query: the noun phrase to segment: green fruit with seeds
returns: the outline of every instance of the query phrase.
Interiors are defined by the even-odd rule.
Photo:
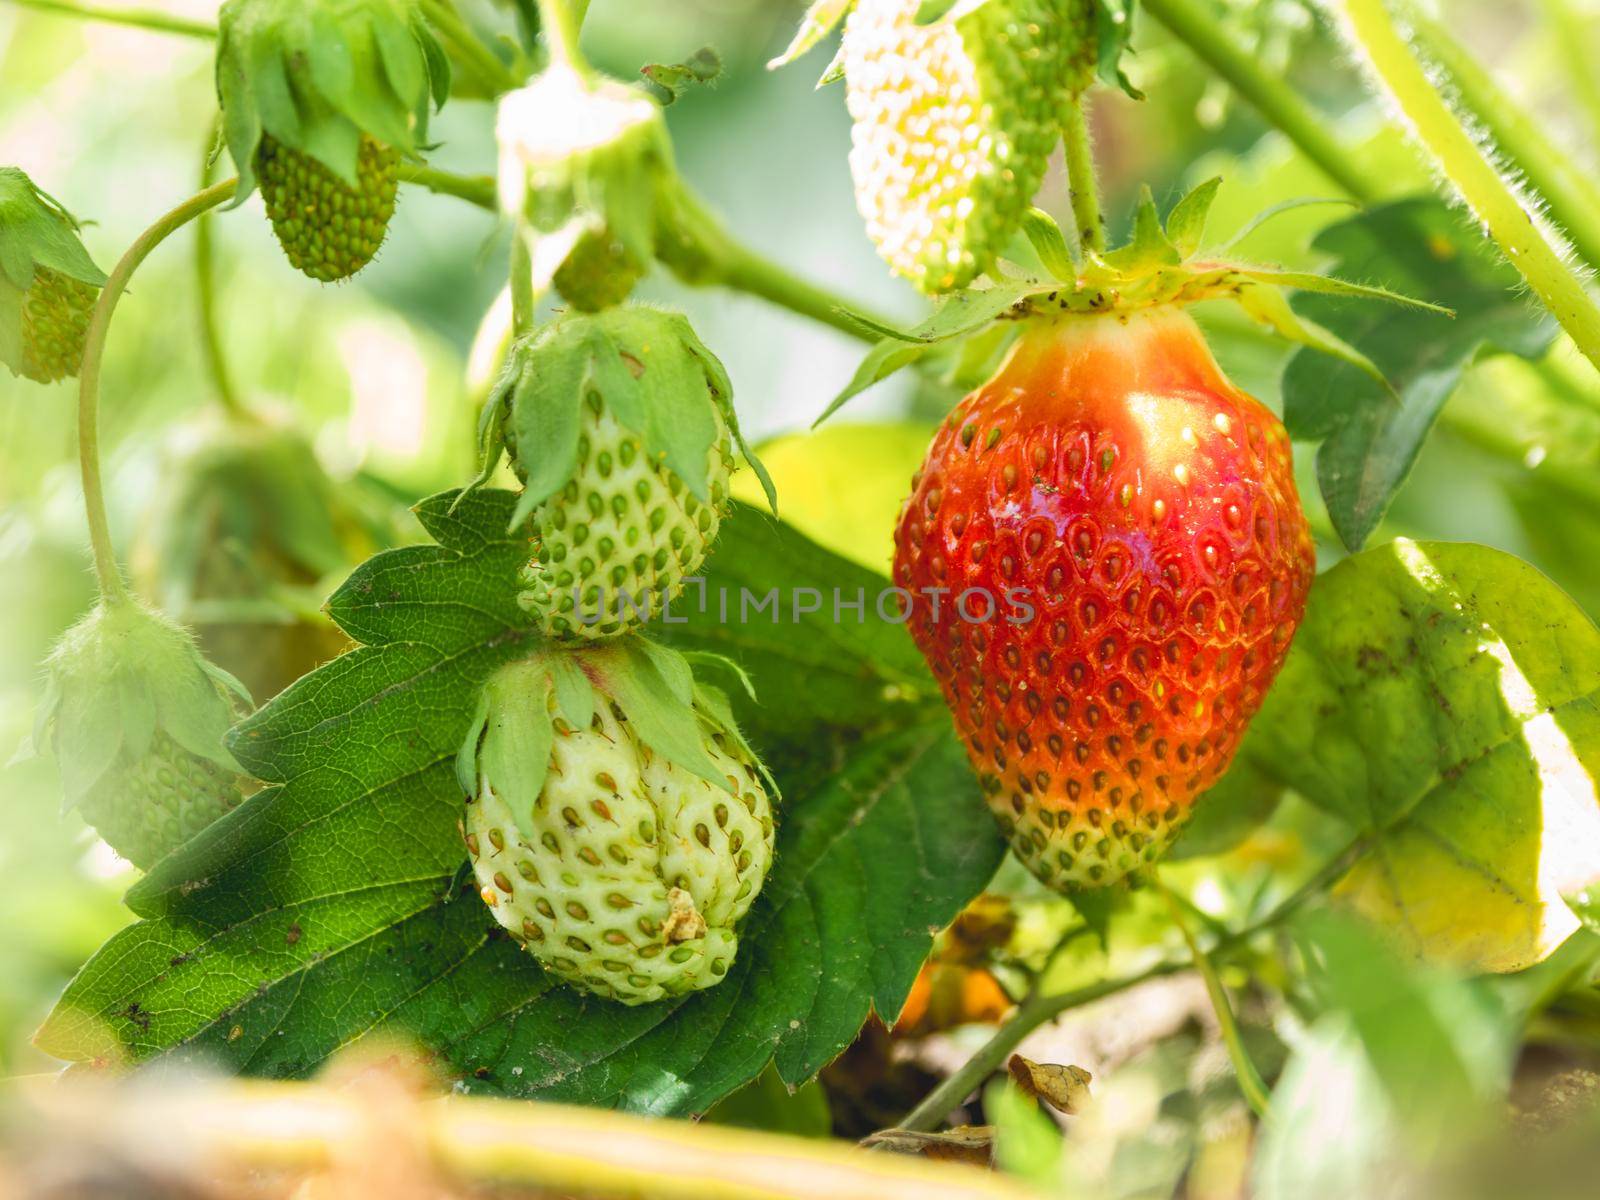
[[[241,802],[244,778],[222,741],[224,733],[249,702],[239,683],[200,657],[191,635],[170,620],[130,599],[101,603],[63,636],[47,662],[47,694],[35,728],[34,745],[52,750],[58,763],[67,807],[76,807],[111,847],[137,866],[148,867]]]
[[[397,197],[399,156],[396,151],[363,134],[357,161],[357,184],[352,188],[312,156],[288,147],[267,136],[262,138],[257,159],[257,175],[269,219],[286,257],[294,267],[313,279],[329,283],[353,276],[373,259],[384,240]]]
[[[0,357],[13,373],[44,384],[79,374],[86,334],[98,292],[106,279],[89,257],[78,236],[78,223],[60,204],[43,192],[18,168],[0,167]]]
[[[241,204],[259,184],[273,228],[290,262],[308,276],[326,282],[347,278],[366,266],[381,245],[394,208],[400,158],[419,160],[428,143],[430,109],[443,103],[449,91],[449,62],[415,0],[227,0],[219,12],[216,81],[226,143],[239,175],[233,203]]]
[[[846,23],[842,44],[848,108],[853,121],[850,163],[858,206],[879,254],[899,273],[930,294],[960,288],[991,267],[1016,230],[1041,181],[1059,136],[1065,105],[1092,77],[1095,20],[1090,0],[989,0],[974,10],[919,25],[924,0],[858,0]]]
[[[551,973],[580,989],[632,1006],[715,986],[727,975],[738,951],[737,925],[759,893],[773,855],[774,826],[768,782],[716,693],[692,683],[685,664],[669,652],[630,640],[600,649],[546,652],[504,668],[492,678],[457,768],[470,795],[462,829],[481,896],[497,921]]]
[[[516,343],[488,409],[525,484],[514,522],[528,522],[533,555],[520,578],[519,599],[548,637],[585,641],[616,636],[662,616],[703,562],[726,509],[735,448],[765,477],[739,436],[727,374],[681,315],[643,307],[625,307],[590,315],[571,314]]]

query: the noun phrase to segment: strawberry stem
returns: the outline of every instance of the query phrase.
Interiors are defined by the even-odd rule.
[[[1344,0],[1345,31],[1350,44],[1366,58],[1374,76],[1408,122],[1415,138],[1511,263],[1520,271],[1530,288],[1561,325],[1584,355],[1600,369],[1600,309],[1535,221],[1533,213],[1481,151],[1434,87],[1392,20],[1383,0]]]
[[[1106,249],[1106,230],[1100,206],[1091,138],[1085,111],[1085,95],[1079,93],[1068,106],[1063,127],[1066,163],[1075,229],[1079,246],[1086,253],[1100,253]]]
[[[1064,992],[1044,994],[1041,983],[1049,970],[1041,972],[1029,994],[1010,1017],[976,1053],[918,1104],[897,1127],[914,1131],[931,1131],[1009,1059],[1010,1054],[1036,1029],[1068,1011],[1127,990],[1150,980],[1177,974],[1198,965],[1192,957],[1160,961],[1136,972]],[[1235,933],[1219,938],[1208,951],[1212,958],[1230,953],[1264,931],[1273,928],[1340,877],[1366,848],[1366,838],[1361,836],[1328,861],[1271,911]]]
[[[145,29],[151,31],[203,39],[216,38],[217,31],[214,25],[152,10],[126,9],[112,9],[60,0],[7,0],[12,4],[58,15]]]
[[[534,327],[536,302],[532,276],[532,257],[528,239],[529,232],[519,220],[513,230],[510,255],[509,284],[512,307],[512,331],[514,337],[520,337],[530,332]]]
[[[1600,267],[1600,191],[1548,137],[1529,113],[1511,99],[1480,64],[1441,23],[1407,0],[1402,11],[1420,51],[1448,74],[1460,106],[1491,136],[1497,148],[1546,204],[1552,220],[1561,227],[1591,268]]]
[[[1196,0],[1145,0],[1143,7],[1270,122],[1284,133],[1311,162],[1353,197],[1368,205],[1381,197],[1379,191],[1330,132],[1328,119],[1314,111],[1283,79],[1268,72],[1257,59],[1239,47],[1211,13]]]
[[[1571,0],[1544,0],[1557,53],[1563,62],[1569,87],[1586,116],[1592,137],[1600,140],[1600,77],[1594,70],[1594,39],[1592,26],[1575,8]]]
[[[237,180],[230,179],[201,191],[163,216],[133,242],[113,269],[97,300],[87,331],[79,376],[78,445],[87,520],[96,574],[102,596],[108,604],[127,601],[128,591],[115,557],[104,496],[99,450],[99,395],[100,371],[111,317],[135,270],[164,239],[190,221],[234,196]]]
[[[1265,1118],[1270,1102],[1270,1095],[1244,1044],[1228,997],[1213,963],[1196,939],[1183,906],[1160,878],[1158,871],[1151,869],[1150,878],[1165,902],[1174,925],[1178,928],[1189,950],[1191,958],[1202,978],[1218,1022],[1220,1032],[1229,1054],[1241,1092],[1258,1118]]]
[[[418,164],[403,161],[399,164],[398,175],[401,182],[415,185],[437,194],[456,197],[492,213],[498,211],[495,180],[487,175],[468,176],[455,174]]]
[[[537,0],[540,21],[552,62],[562,63],[586,77],[590,69],[579,47],[581,28],[588,6],[588,0]]]
[[[213,215],[205,215],[196,219],[194,250],[194,268],[202,355],[212,379],[218,401],[230,420],[243,423],[253,422],[255,418],[237,392],[223,347],[221,330],[217,315]],[[207,137],[200,175],[202,190],[214,183],[217,158],[217,129],[214,125]]]

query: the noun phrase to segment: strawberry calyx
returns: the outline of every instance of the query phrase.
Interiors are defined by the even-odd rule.
[[[428,147],[429,110],[442,106],[450,91],[450,69],[447,57],[413,0],[229,0],[219,11],[216,79],[225,139],[240,178],[233,205],[242,204],[257,186],[258,154],[265,139],[319,162],[349,189],[363,187],[359,165],[364,137],[414,160]]]
[[[817,419],[818,425],[854,397],[901,368],[938,354],[953,380],[974,383],[983,378],[1020,328],[1030,322],[1116,313],[1127,314],[1168,305],[1184,306],[1208,300],[1229,300],[1280,336],[1352,364],[1390,388],[1380,370],[1356,348],[1291,307],[1284,293],[1299,290],[1393,303],[1449,314],[1450,310],[1383,289],[1310,272],[1292,271],[1231,258],[1230,248],[1265,221],[1291,207],[1323,201],[1298,201],[1268,209],[1220,246],[1205,247],[1206,217],[1222,181],[1215,177],[1194,188],[1162,219],[1147,186],[1136,208],[1129,242],[1105,253],[1071,247],[1054,219],[1034,208],[1023,222],[1023,238],[1006,256],[1015,273],[996,267],[985,286],[952,293],[919,325],[907,331],[851,313],[852,320],[880,337],[851,380]]]

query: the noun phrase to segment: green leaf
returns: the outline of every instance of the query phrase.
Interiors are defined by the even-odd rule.
[[[1337,886],[1336,895],[1392,932],[1412,952],[1485,970],[1514,971],[1548,956],[1580,923],[1562,898],[1600,879],[1600,632],[1572,601],[1533,568],[1505,553],[1475,545],[1397,542],[1348,558],[1319,578],[1287,662],[1250,730],[1230,777],[1244,766],[1293,789],[1368,839],[1368,850]]]
[[[418,514],[437,543],[386,552],[360,568],[329,603],[334,618],[362,644],[290,688],[235,732],[234,752],[270,785],[154,869],[128,896],[143,921],[116,934],[75,979],[38,1037],[45,1050],[72,1061],[107,1056],[207,1064],[252,1075],[309,1076],[342,1047],[370,1033],[418,1042],[465,1090],[670,1113],[701,1112],[773,1063],[788,1084],[807,1081],[853,1039],[869,1012],[897,1013],[939,929],[985,884],[1005,852],[935,690],[903,628],[871,619],[834,623],[831,608],[778,621],[722,619],[716,607],[668,630],[681,648],[727,652],[752,674],[762,698],[744,717],[785,795],[775,866],[742,930],[739,955],[722,984],[690,997],[632,1009],[556,986],[501,932],[474,891],[459,884],[461,791],[452,763],[475,722],[481,685],[504,663],[528,656],[536,641],[514,598],[526,541],[506,532],[514,496],[483,490],[452,506],[452,494],[427,500]],[[883,578],[846,562],[749,509],[725,521],[707,588],[884,587]]]
[[[1368,358],[1392,386],[1400,401],[1358,369],[1298,353],[1286,369],[1283,382],[1285,423],[1296,440],[1319,442],[1317,477],[1334,526],[1347,547],[1359,548],[1374,530],[1411,468],[1441,408],[1457,386],[1464,369],[1487,348],[1535,357],[1552,341],[1555,322],[1525,299],[1517,273],[1463,227],[1459,216],[1435,199],[1411,199],[1389,204],[1326,228],[1313,245],[1334,258],[1333,272],[1448,307],[1456,316],[1382,306],[1335,296],[1301,294],[1294,299],[1295,310]]]

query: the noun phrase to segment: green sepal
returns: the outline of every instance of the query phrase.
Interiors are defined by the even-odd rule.
[[[652,751],[731,794],[734,788],[705,752],[692,702],[692,671],[677,652],[647,642],[636,636],[617,639],[593,650],[583,652],[586,666],[593,671],[598,686],[615,700],[628,719],[633,733]],[[675,659],[682,669],[670,665]]]
[[[413,159],[427,146],[430,111],[449,93],[449,62],[412,0],[228,0],[219,13],[216,79],[226,140],[240,178],[233,205],[241,204],[256,187],[255,159],[263,134],[317,160],[351,187],[357,186],[357,154],[363,133]]]
[[[1025,212],[1021,224],[1021,231],[1045,271],[1059,280],[1070,280],[1076,277],[1077,271],[1073,256],[1063,232],[1057,222],[1042,210],[1035,207]]]
[[[134,600],[100,603],[63,635],[45,665],[51,681],[36,726],[36,745],[52,749],[59,764],[66,808],[77,806],[125,751],[140,756],[160,731],[185,750],[236,773],[241,769],[222,741],[239,708],[205,662],[189,633],[170,620]]]
[[[22,323],[24,296],[33,283],[37,268],[45,268],[94,287],[102,287],[107,279],[91,259],[79,237],[79,223],[60,203],[38,188],[22,170],[14,167],[0,167],[0,358],[14,374],[20,374],[24,355]]]
[[[738,433],[728,376],[722,366],[681,314],[632,305],[592,314],[571,313],[545,325],[514,345],[494,403],[503,406],[524,489],[513,516],[513,528],[522,523],[537,507],[567,484],[575,471],[582,405],[595,397],[619,424],[638,435],[643,453],[678,476],[697,500],[710,503],[710,456],[717,437],[716,416],[719,412],[773,501],[771,479]]]
[[[744,754],[756,758],[734,722],[725,695],[697,681],[687,658],[681,653],[632,634],[592,648],[568,650],[547,645],[499,670],[485,685],[455,765],[458,783],[471,795],[486,781],[497,793],[535,798],[543,789],[548,773],[556,716],[575,729],[587,729],[602,698],[616,704],[633,735],[652,752],[726,791],[733,788],[704,749],[704,727],[733,739]],[[530,839],[531,802],[511,805],[521,835]]]
[[[849,381],[814,422],[813,428],[857,395],[906,366],[929,357],[935,348],[956,342],[957,358],[992,363],[996,347],[1009,340],[1009,329],[1028,318],[1096,314],[1228,298],[1283,337],[1352,364],[1390,388],[1370,359],[1326,328],[1297,314],[1284,299],[1283,290],[1297,290],[1387,302],[1444,314],[1448,309],[1385,289],[1321,275],[1230,261],[1221,252],[1280,212],[1321,200],[1299,200],[1267,210],[1216,250],[1202,250],[1207,216],[1222,181],[1213,177],[1201,183],[1179,200],[1163,223],[1149,188],[1145,187],[1136,206],[1129,243],[1110,252],[1085,254],[1080,262],[1071,261],[1060,227],[1037,208],[1026,214],[1010,260],[1030,273],[1021,279],[996,274],[988,287],[948,293],[928,320],[910,331],[855,315],[857,324],[880,336]],[[972,356],[959,353],[971,343]]]
[[[0,272],[13,287],[24,292],[32,283],[36,267],[42,266],[95,287],[104,286],[106,277],[92,260],[79,237],[80,223],[56,200],[36,186],[25,172],[15,167],[0,167]]]
[[[837,27],[853,4],[854,0],[813,0],[802,19],[801,23],[790,43],[782,53],[766,63],[769,70],[774,70],[793,62],[807,53],[824,39]]]
[[[1121,65],[1132,38],[1136,0],[1094,0],[1096,25],[1096,69],[1100,80],[1109,86],[1120,89],[1132,99],[1142,100],[1145,96],[1129,79]]]
[[[476,775],[491,782],[497,793],[537,798],[547,778],[554,735],[551,708],[553,683],[549,661],[543,656],[505,666],[486,683],[487,710],[476,752]],[[532,823],[532,803],[510,804],[519,833],[530,842],[537,836]]]
[[[913,20],[916,25],[929,25],[942,21],[955,22],[975,12],[992,0],[923,0]]]

